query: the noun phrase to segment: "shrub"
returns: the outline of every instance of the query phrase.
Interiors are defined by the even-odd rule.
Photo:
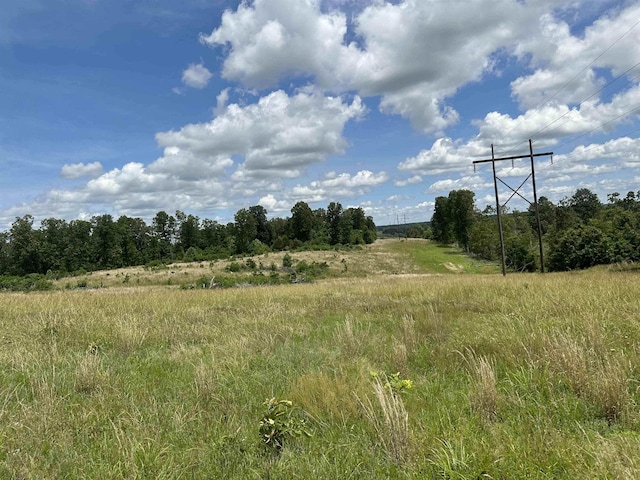
[[[274,397],[264,401],[265,410],[259,424],[259,430],[260,436],[265,446],[273,451],[279,452],[284,446],[285,442],[292,438],[298,437],[302,435],[311,436],[311,432],[307,428],[303,410],[293,408],[293,403],[289,400],[278,400]]]
[[[44,275],[36,274],[31,274],[24,277],[12,276],[0,276],[0,290],[15,291],[36,291],[49,290],[53,289],[53,285]]]
[[[240,271],[242,270],[242,266],[240,263],[233,261],[225,267],[225,270],[235,273]]]
[[[295,271],[299,274],[304,274],[308,278],[318,278],[324,276],[329,268],[328,264],[325,262],[321,263],[314,261],[310,264],[303,260],[299,262],[296,266]]]

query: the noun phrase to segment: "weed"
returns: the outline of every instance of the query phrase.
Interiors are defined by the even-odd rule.
[[[263,404],[265,410],[259,424],[259,432],[264,445],[272,451],[280,452],[289,439],[301,436],[312,436],[311,432],[307,427],[303,412],[293,407],[293,403],[289,400],[278,400],[274,397],[266,400]]]

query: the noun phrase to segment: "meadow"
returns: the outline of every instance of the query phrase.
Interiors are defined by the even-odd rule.
[[[68,479],[352,478],[515,479],[640,478],[639,390],[640,346],[640,271],[613,267],[558,274],[513,274],[502,278],[495,265],[477,264],[453,251],[422,242],[387,240],[362,251],[295,253],[293,258],[328,262],[331,275],[311,283],[224,289],[184,289],[166,279],[169,274],[187,281],[224,266],[176,265],[161,271],[98,272],[88,276],[88,288],[63,288],[77,279],[63,279],[55,292],[0,293],[0,479]],[[280,254],[270,254],[263,262],[281,262]]]

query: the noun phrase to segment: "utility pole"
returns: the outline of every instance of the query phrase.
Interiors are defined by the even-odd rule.
[[[498,225],[501,248],[502,270],[503,276],[506,276],[506,256],[501,217],[501,211],[516,194],[530,205],[535,205],[535,212],[537,224],[540,258],[541,268],[541,272],[545,273],[542,238],[542,233],[536,187],[534,163],[534,157],[547,156],[553,156],[553,152],[549,152],[534,154],[531,140],[529,140],[529,154],[507,157],[495,158],[493,144],[491,145],[492,159],[473,161],[474,169],[476,164],[491,162],[493,171],[495,196],[496,200],[497,216]],[[530,158],[531,164],[531,172],[523,182],[515,189],[510,186],[496,175],[496,171],[495,162],[500,161],[509,160],[513,161],[517,159],[523,159]],[[530,178],[532,179],[534,204],[518,192]],[[498,193],[498,180],[513,192],[507,201],[501,205]]]

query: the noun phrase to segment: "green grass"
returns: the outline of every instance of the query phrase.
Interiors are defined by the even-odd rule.
[[[217,290],[182,290],[172,287],[127,287],[0,295],[0,478],[23,479],[94,478],[203,478],[386,478],[509,479],[640,478],[639,392],[640,354],[640,283],[638,273],[597,270],[568,274],[528,275],[392,275],[350,276],[303,284]],[[279,455],[263,446],[259,433],[265,398],[289,399],[305,416],[313,437],[287,438]],[[399,397],[398,411],[407,413],[406,436],[401,422],[386,421],[380,393],[370,375],[370,371],[396,372],[416,385]],[[374,249],[362,255],[388,255]]]
[[[423,273],[437,273],[441,274],[456,273],[495,273],[499,271],[498,267],[494,264],[473,259],[468,256],[463,254],[459,249],[449,246],[440,245],[436,243],[414,239],[407,239],[402,241],[390,243],[389,250],[394,253],[405,257],[410,264]]]

